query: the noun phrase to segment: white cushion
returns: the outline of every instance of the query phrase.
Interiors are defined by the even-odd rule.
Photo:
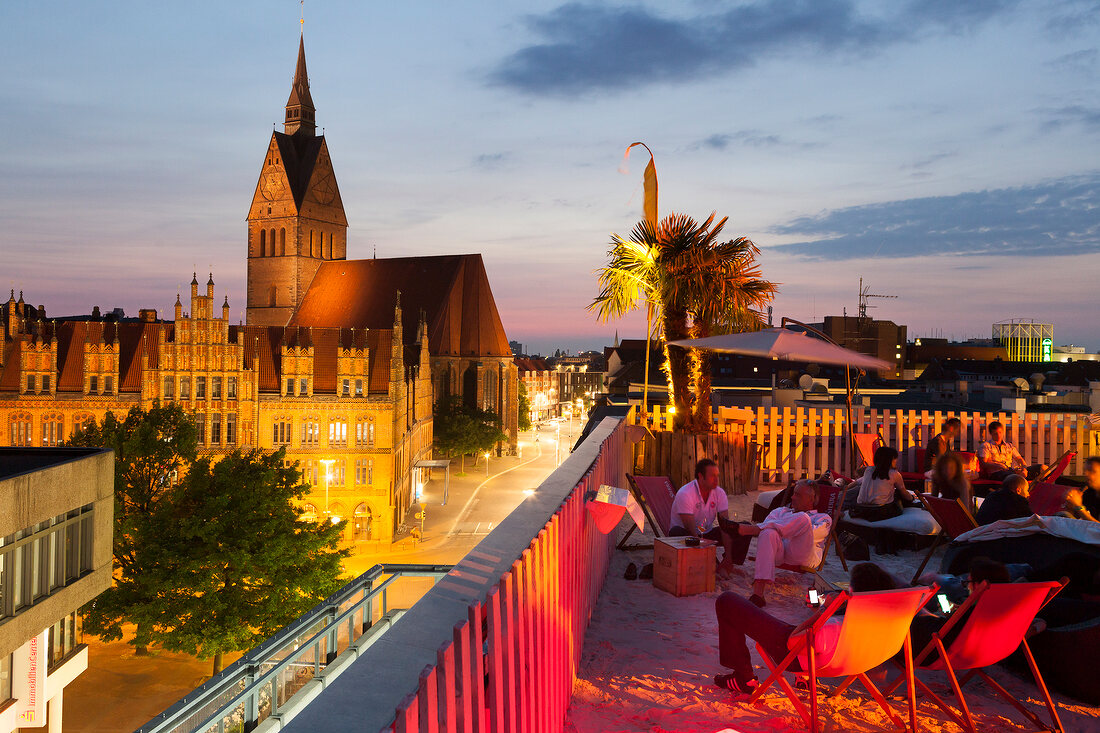
[[[755,502],[758,505],[764,508],[770,507],[771,503],[777,495],[785,489],[777,489],[775,490],[771,490],[759,492]]]
[[[846,511],[842,521],[855,525],[866,527],[888,529],[900,532],[922,535],[937,535],[940,531],[940,527],[929,512],[919,507],[906,507],[899,516],[879,521],[872,521],[852,518]]]

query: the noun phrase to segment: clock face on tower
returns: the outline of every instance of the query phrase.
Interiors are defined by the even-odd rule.
[[[281,196],[283,191],[283,177],[275,171],[270,171],[264,174],[260,187],[261,194],[269,201],[275,200]]]

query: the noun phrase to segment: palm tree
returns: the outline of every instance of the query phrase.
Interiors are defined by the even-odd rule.
[[[603,320],[626,315],[644,302],[651,320],[663,332],[665,361],[663,367],[676,411],[674,425],[697,433],[711,430],[710,383],[710,358],[708,352],[667,346],[668,341],[759,329],[764,325],[763,308],[773,299],[777,284],[762,279],[757,259],[760,250],[745,236],[723,242],[717,241],[727,219],[716,222],[713,212],[702,224],[687,216],[674,213],[661,220],[656,229],[644,220],[635,227],[629,240],[613,234],[608,265],[598,271],[601,291],[589,307]]]

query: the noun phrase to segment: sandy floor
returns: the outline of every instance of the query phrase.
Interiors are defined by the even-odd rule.
[[[740,733],[802,730],[802,721],[782,693],[769,691],[758,706],[732,702],[730,696],[712,685],[712,675],[726,671],[718,665],[714,602],[719,593],[729,589],[747,596],[751,578],[751,561],[735,577],[721,582],[715,592],[680,599],[654,588],[647,580],[626,581],[622,575],[629,561],[640,567],[652,559],[652,550],[616,554],[585,639],[582,663],[565,729],[578,733],[608,733],[613,731],[692,732],[736,731]],[[890,728],[881,711],[858,686],[838,700],[824,699],[820,706],[823,731],[876,731]],[[1030,730],[1011,707],[1001,702],[977,682],[964,688],[977,725],[983,732]],[[795,624],[809,615],[803,600],[810,578],[782,572],[768,597],[768,611]],[[1055,695],[1066,732],[1100,731],[1100,710]],[[1046,713],[1033,684],[997,667],[992,674],[1002,685],[1042,716]],[[917,700],[920,730],[951,732],[960,730],[932,703]],[[873,559],[903,575],[919,565],[919,554],[904,551],[897,556]],[[750,517],[752,496],[731,497],[731,508],[742,517]],[[824,575],[840,581],[846,577],[833,554]],[[942,675],[922,676],[939,693],[949,691]],[[761,680],[767,671],[753,653]],[[897,700],[896,710],[903,712],[904,700]]]

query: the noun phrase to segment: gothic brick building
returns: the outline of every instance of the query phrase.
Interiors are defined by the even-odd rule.
[[[177,297],[172,321],[158,319],[156,311],[143,309],[137,320],[97,314],[54,321],[13,293],[0,307],[0,445],[55,446],[88,421],[161,402],[177,402],[196,415],[203,454],[217,456],[239,447],[286,448],[288,460],[298,461],[311,488],[305,509],[318,517],[349,518],[348,539],[389,540],[404,519],[421,478],[415,463],[431,457],[433,400],[451,394],[502,414],[514,449],[518,410],[517,374],[480,255],[347,261],[347,221],[325,139],[316,134],[315,110],[309,88],[302,42],[282,133],[272,133],[248,215],[246,325],[232,325],[227,299],[217,308],[212,275],[203,295],[196,277],[192,279],[189,312]]]

